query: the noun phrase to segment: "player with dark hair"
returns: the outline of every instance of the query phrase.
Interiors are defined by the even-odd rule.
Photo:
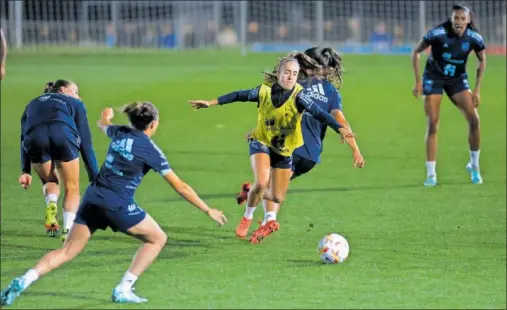
[[[18,181],[25,190],[32,184],[31,170],[32,166],[43,184],[43,192],[46,202],[46,209],[45,228],[48,235],[52,237],[56,236],[60,228],[57,219],[57,203],[60,193],[59,182],[61,177],[65,192],[63,204],[63,229],[61,237],[64,241],[74,221],[79,204],[80,197],[79,186],[80,170],[79,153],[81,153],[90,181],[97,175],[98,169],[85,107],[79,96],[79,89],[75,83],[67,80],[60,79],[46,84],[43,94],[30,101],[23,114],[21,121],[21,153],[22,171]]]
[[[120,231],[138,239],[143,243],[134,257],[130,267],[112,293],[112,301],[116,303],[142,303],[148,300],[133,294],[133,285],[138,278],[152,263],[165,245],[167,237],[155,220],[142,209],[138,205],[134,200],[134,193],[145,175],[152,169],[160,174],[182,197],[205,213],[220,225],[225,224],[227,220],[222,211],[212,209],[200,198],[191,187],[181,180],[173,171],[163,153],[151,139],[158,127],[159,112],[151,102],[136,102],[126,106],[123,110],[129,118],[131,126],[118,126],[112,124],[113,110],[107,107],[102,113],[98,125],[112,140],[104,163],[98,175],[88,187],[81,203],[76,219],[63,248],[49,252],[31,269],[22,276],[13,280],[8,287],[1,292],[1,305],[11,305],[17,296],[39,278],[76,257],[83,249],[97,229],[105,230],[108,226],[114,231]]]
[[[426,145],[426,155],[427,177],[423,185],[430,187],[437,185],[436,163],[437,145],[437,136],[440,114],[440,107],[444,90],[450,99],[464,115],[469,125],[469,132],[468,136],[470,152],[470,159],[466,167],[470,175],[473,184],[482,184],[483,180],[480,173],[479,165],[480,143],[480,134],[479,117],[477,109],[480,103],[480,88],[486,65],[486,54],[484,41],[474,23],[471,9],[465,5],[457,4],[452,7],[452,13],[450,19],[430,30],[416,46],[412,56],[412,63],[416,81],[413,93],[417,99],[422,93],[424,97],[424,107],[427,118]],[[474,90],[470,91],[466,66],[469,55],[471,51],[475,52],[479,62]],[[420,53],[431,46],[431,53],[429,57],[421,80],[419,65]]]
[[[297,59],[301,67],[298,81],[311,95],[313,100],[325,111],[329,113],[343,126],[351,130],[342,111],[342,98],[337,89],[342,85],[342,61],[338,53],[332,48],[313,47],[308,49],[303,53],[297,52],[292,53],[287,57],[293,57]],[[326,135],[327,125],[304,112],[302,119],[302,129],[304,140],[304,145],[296,149],[293,154],[292,171],[291,180],[310,172],[320,161],[320,157],[323,150],[323,141]],[[263,227],[267,221],[275,220],[279,205],[264,198],[263,202],[264,214],[264,220],[261,225],[253,234],[250,240],[251,243],[259,243],[274,231]],[[354,159],[353,167],[364,167],[364,160],[353,136],[346,139],[352,150]],[[238,204],[242,204],[247,199],[251,184],[247,181],[242,187],[242,191],[238,194],[237,199]],[[247,207],[242,224],[244,229],[248,230],[252,222],[253,210]]]
[[[190,101],[191,105],[197,109],[239,101],[258,102],[258,116],[257,125],[251,134],[251,138],[249,142],[251,163],[255,181],[249,192],[247,200],[247,210],[254,210],[263,197],[279,204],[284,201],[292,173],[293,151],[303,144],[303,137],[301,119],[305,111],[347,138],[351,135],[349,130],[343,127],[328,113],[318,106],[304,87],[297,83],[297,78],[300,72],[300,66],[296,58],[285,57],[279,63],[273,72],[266,73],[264,83],[254,89],[237,91],[230,93],[209,101],[197,100]],[[236,229],[236,235],[242,238],[246,237],[248,230],[244,222],[251,221],[245,215]],[[274,231],[280,226],[276,220],[268,220],[264,226],[269,230]]]

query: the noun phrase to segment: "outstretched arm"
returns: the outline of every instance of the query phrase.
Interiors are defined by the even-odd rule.
[[[205,213],[220,225],[226,224],[227,220],[222,211],[210,208],[197,194],[193,189],[176,175],[167,161],[166,157],[160,149],[154,142],[150,140],[151,146],[146,153],[145,161],[148,166],[162,176],[173,188],[177,193],[190,203]]]
[[[221,96],[217,98],[208,101],[202,100],[190,100],[189,102],[191,106],[197,109],[206,108],[217,105],[222,105],[234,102],[258,102],[259,98],[259,92],[260,86],[252,89],[235,91]]]
[[[350,135],[349,131],[339,124],[330,114],[323,110],[306,94],[304,90],[297,94],[296,101],[297,108],[301,112],[306,111],[310,113],[313,117],[332,128],[336,132],[341,134],[344,136],[348,136]]]
[[[354,136],[351,136],[343,138],[350,147],[353,153],[354,159],[354,166],[360,168],[364,167],[364,159],[361,153],[355,138]],[[338,109],[333,109],[332,111],[331,109],[331,114],[339,124],[346,128],[352,133],[352,130],[342,111]]]

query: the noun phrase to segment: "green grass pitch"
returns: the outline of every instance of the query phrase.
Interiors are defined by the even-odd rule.
[[[60,269],[37,282],[19,298],[12,308],[355,308],[506,308],[506,141],[505,58],[490,56],[482,88],[481,123],[482,136],[481,161],[484,185],[472,186],[465,168],[468,158],[467,125],[465,119],[447,98],[443,99],[437,168],[440,186],[425,189],[421,185],[425,177],[424,150],[425,119],[421,100],[411,97],[413,79],[409,56],[371,56],[343,55],[346,73],[342,90],[344,111],[355,132],[366,162],[365,169],[353,169],[350,149],[332,132],[328,132],[322,163],[308,175],[293,182],[280,216],[281,230],[257,246],[235,238],[234,229],[245,210],[235,205],[234,196],[243,181],[252,179],[244,134],[255,125],[256,104],[239,103],[207,110],[193,111],[187,104],[188,99],[210,99],[229,91],[257,86],[261,80],[260,71],[272,68],[279,54],[253,54],[243,57],[233,51],[218,51],[90,53],[61,55],[51,54],[13,53],[8,56],[7,77],[1,87],[1,288],[5,287],[12,278],[25,272],[47,251],[60,246],[60,240],[46,237],[43,230],[44,204],[39,180],[35,178],[32,189],[25,191],[18,186],[20,117],[27,102],[40,93],[46,81],[67,77],[78,82],[87,110],[98,160],[103,161],[109,141],[94,124],[105,106],[118,107],[132,100],[152,100],[161,111],[161,125],[154,139],[165,153],[176,172],[200,193],[211,206],[224,209],[230,224],[219,229],[205,216],[189,205],[154,173],[149,174],[137,192],[136,199],[161,225],[170,239],[159,257],[136,284],[138,294],[151,300],[147,305],[115,305],[110,303],[110,293],[129,265],[138,244],[136,240],[110,231],[98,232],[81,255]],[[351,253],[346,263],[331,266],[321,264],[316,249],[319,239],[328,232],[340,233],[350,241]],[[86,188],[86,173],[82,167],[81,190]],[[471,56],[469,72],[474,75],[475,57]],[[125,124],[126,118],[119,115],[113,120]],[[261,219],[263,209],[259,207],[255,219]]]

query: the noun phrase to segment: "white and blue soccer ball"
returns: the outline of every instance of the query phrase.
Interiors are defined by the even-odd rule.
[[[322,261],[328,264],[335,264],[344,262],[347,258],[349,254],[349,246],[348,242],[344,237],[336,233],[332,233],[328,234],[321,239],[319,243],[318,250],[320,257]]]

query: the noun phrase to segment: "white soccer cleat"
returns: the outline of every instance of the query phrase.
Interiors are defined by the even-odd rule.
[[[433,187],[437,185],[437,177],[435,176],[428,176],[426,180],[424,181],[423,186],[428,187]]]
[[[144,298],[138,296],[133,293],[133,289],[125,291],[119,291],[115,288],[113,291],[112,297],[112,301],[115,303],[144,303],[148,301],[148,299]]]

